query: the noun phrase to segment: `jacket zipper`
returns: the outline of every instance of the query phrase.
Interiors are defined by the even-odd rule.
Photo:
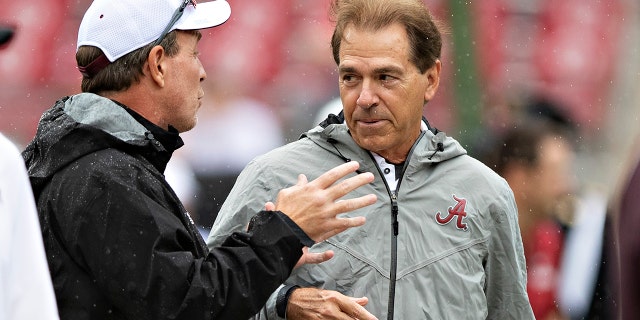
[[[394,320],[395,300],[395,295],[397,271],[397,243],[399,232],[399,228],[398,213],[399,215],[398,197],[399,189],[407,167],[415,148],[424,135],[423,131],[416,140],[408,154],[397,184],[395,189],[392,193],[389,186],[374,157],[370,154],[384,182],[391,200],[391,226],[392,230],[391,249],[390,274],[387,320]]]
[[[173,189],[165,179],[164,182],[165,186],[170,192],[174,199],[178,205],[181,216],[179,216],[183,224],[187,230],[190,234],[194,243],[196,249],[200,255],[199,257],[207,257],[208,251],[205,241],[200,234],[195,224],[190,215]],[[161,143],[155,137],[149,130],[144,133],[146,139],[149,140],[154,149],[158,152],[163,152],[167,151]]]
[[[391,245],[391,254],[390,277],[389,291],[388,304],[388,312],[387,319],[392,320],[394,317],[395,291],[396,284],[397,264],[397,243],[399,231],[398,214],[397,192],[398,188],[396,191],[391,194],[392,234]]]
[[[399,233],[399,223],[398,219],[399,209],[397,200],[400,185],[410,159],[413,153],[415,148],[426,132],[421,132],[421,133],[412,146],[408,154],[396,187],[394,191],[392,192],[375,158],[371,152],[369,152],[369,156],[375,165],[384,183],[391,200],[391,209],[392,221],[391,226],[392,230],[391,249],[390,276],[387,320],[393,320],[394,315],[395,292],[397,272],[397,241]],[[336,140],[329,138],[328,142],[332,144],[341,159],[347,162],[351,160],[342,155],[338,148],[335,145]],[[442,151],[439,144],[438,150]]]

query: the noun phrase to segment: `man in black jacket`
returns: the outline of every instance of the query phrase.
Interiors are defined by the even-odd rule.
[[[173,152],[183,144],[178,134],[194,127],[203,94],[201,83],[207,76],[198,58],[197,45],[201,35],[198,29],[214,27],[225,22],[230,14],[229,5],[223,0],[197,4],[189,0],[95,0],[85,15],[79,29],[76,59],[83,77],[81,94],[62,98],[43,114],[35,137],[23,152],[36,200],[49,265],[61,319],[241,319],[254,315],[269,296],[288,276],[296,263],[321,262],[331,257],[331,253],[302,256],[302,249],[342,231],[364,223],[364,217],[339,218],[335,215],[375,203],[374,195],[338,201],[349,192],[373,180],[373,174],[364,173],[341,179],[357,170],[359,164],[351,163],[335,168],[310,183],[302,174],[294,186],[281,190],[275,203],[263,204],[269,209],[256,214],[245,232],[232,234],[220,247],[208,250],[184,207],[164,178],[163,172]],[[354,301],[351,313],[361,319],[372,317]]]

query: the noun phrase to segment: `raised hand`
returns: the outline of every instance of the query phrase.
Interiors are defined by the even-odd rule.
[[[305,264],[316,264],[321,263],[330,259],[334,256],[334,251],[330,250],[325,251],[316,253],[310,252],[308,247],[303,247],[303,253],[301,257],[294,267],[294,269],[301,266]],[[275,210],[275,206],[272,202],[268,202],[265,206],[265,210],[270,211]]]
[[[291,218],[312,239],[316,242],[322,241],[349,228],[363,225],[366,219],[361,216],[348,218],[344,217],[337,217],[337,215],[364,207],[373,204],[377,199],[374,194],[370,194],[356,198],[344,200],[339,199],[356,189],[373,181],[374,177],[372,173],[362,173],[339,182],[337,181],[356,171],[359,167],[358,162],[352,161],[333,168],[309,183],[305,175],[299,175],[297,185],[279,191],[274,210],[279,210]]]

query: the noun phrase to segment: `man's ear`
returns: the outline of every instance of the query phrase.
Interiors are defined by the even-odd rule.
[[[425,98],[425,101],[430,101],[435,95],[439,86],[440,74],[442,66],[441,62],[438,58],[432,67],[427,70],[426,72],[428,79],[428,85],[427,85],[424,98]]]
[[[155,45],[151,50],[148,56],[146,61],[145,68],[151,80],[161,87],[164,87],[165,84],[164,77],[166,71],[164,63],[166,57],[166,53],[163,47],[159,45]]]

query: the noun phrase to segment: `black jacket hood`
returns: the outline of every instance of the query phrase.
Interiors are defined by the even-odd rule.
[[[90,93],[84,93],[76,95],[65,97],[57,101],[54,106],[45,112],[39,122],[36,136],[26,148],[23,155],[35,194],[49,181],[52,175],[70,163],[86,155],[103,149],[114,148],[126,150],[137,149],[137,153],[153,164],[162,173],[171,156],[173,149],[167,149],[158,142],[147,128],[138,122],[124,107],[109,99]]]

